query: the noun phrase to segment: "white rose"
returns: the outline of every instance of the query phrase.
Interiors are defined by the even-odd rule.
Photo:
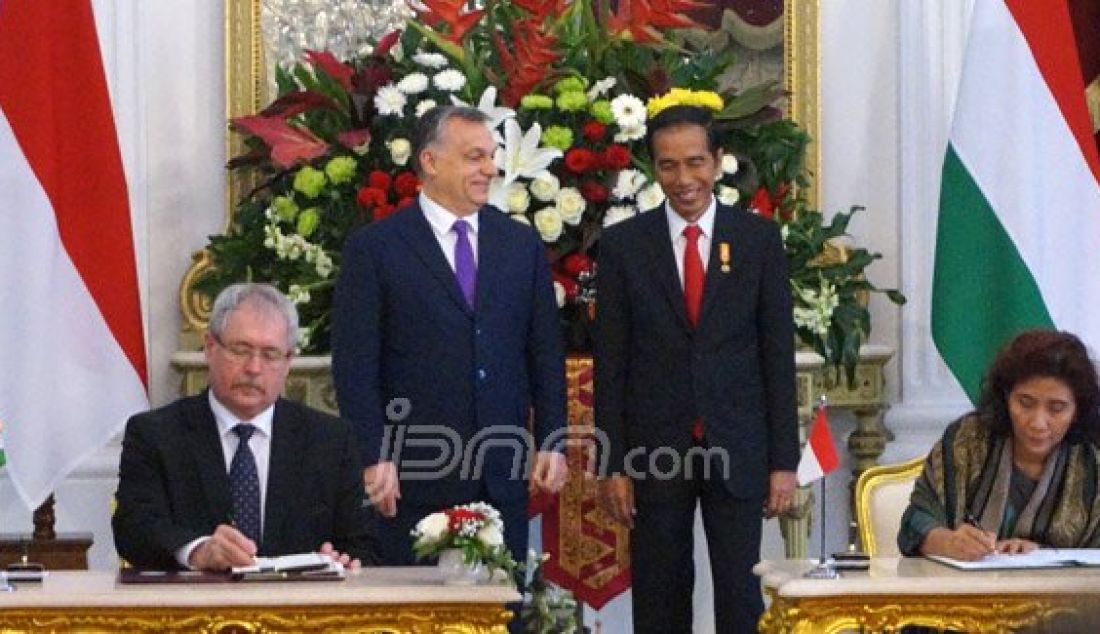
[[[530,204],[530,196],[525,185],[521,183],[513,183],[509,188],[506,197],[506,201],[507,211],[516,214],[520,214],[526,211]]]
[[[503,545],[503,536],[501,530],[495,525],[490,523],[481,528],[476,535],[477,539],[487,546],[492,547],[497,547]]]
[[[558,178],[548,171],[544,171],[535,177],[530,184],[530,189],[533,196],[537,199],[543,202],[554,202],[560,188],[560,182]]]
[[[554,281],[553,285],[557,307],[561,308],[564,307],[566,300],[566,291],[563,285],[559,281]]]
[[[578,189],[571,187],[567,187],[560,190],[557,202],[557,209],[562,220],[566,223],[574,226],[579,224],[586,207],[586,202]]]
[[[738,202],[740,195],[739,191],[735,188],[723,185],[718,187],[718,199],[721,204],[729,206],[735,205]]]
[[[733,174],[737,172],[739,168],[739,164],[737,158],[731,154],[724,154],[722,161],[722,171],[726,174]]]
[[[411,155],[411,144],[407,139],[401,138],[397,138],[385,143],[390,152],[392,161],[397,165],[402,166],[406,165]]]
[[[630,218],[636,215],[637,211],[635,207],[628,205],[617,205],[609,208],[605,214],[603,221],[603,226],[608,227]]]
[[[448,528],[448,519],[445,513],[438,512],[430,514],[422,519],[416,526],[416,533],[426,540],[434,542],[440,540],[446,535]]]
[[[653,183],[639,192],[637,200],[638,206],[643,211],[655,208],[665,201],[665,195],[658,183]]]
[[[553,207],[546,207],[534,213],[534,224],[544,242],[554,242],[561,236],[563,229],[562,217],[557,208]]]

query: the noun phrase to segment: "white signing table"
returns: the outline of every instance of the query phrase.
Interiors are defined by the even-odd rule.
[[[754,568],[771,602],[760,623],[760,632],[807,633],[829,633],[851,630],[895,632],[903,625],[918,625],[965,632],[1015,632],[1022,628],[1054,632],[1100,632],[1100,568],[981,571],[961,571],[921,558],[885,558],[872,560],[869,572],[843,572],[840,579],[806,579],[801,576],[814,565],[806,560],[763,561]]]
[[[54,571],[40,584],[20,584],[15,592],[0,593],[0,632],[115,632],[119,631],[288,632],[345,631],[376,633],[504,634],[511,614],[503,605],[521,598],[510,585],[452,586],[442,585],[435,567],[366,568],[342,581],[274,582],[120,585],[112,571]]]

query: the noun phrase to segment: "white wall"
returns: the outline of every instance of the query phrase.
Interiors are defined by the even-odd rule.
[[[931,344],[928,324],[931,265],[939,171],[971,1],[820,0],[821,31],[822,205],[826,211],[845,210],[854,203],[868,207],[850,227],[856,241],[885,256],[871,268],[871,279],[880,286],[900,288],[911,300],[900,310],[882,298],[873,299],[874,342],[894,346],[899,352],[888,367],[888,391],[895,404],[886,417],[899,439],[888,447],[885,460],[899,460],[925,451],[945,423],[965,407],[965,400],[944,369]],[[220,231],[224,217],[223,13],[221,0],[94,0],[135,214],[135,229],[148,339],[151,399],[156,406],[174,399],[179,381],[167,363],[179,333],[178,285],[193,252],[205,244],[207,234]],[[118,444],[104,450],[58,489],[58,529],[95,531],[92,566],[100,568],[115,566],[108,521],[109,500],[115,485]],[[30,530],[30,513],[20,506],[6,479],[0,479],[0,532]],[[831,508],[843,507],[836,501],[848,498],[846,466],[828,479],[827,499]],[[827,524],[827,551],[843,546],[848,516],[831,515]],[[782,554],[774,521],[765,533],[764,557]],[[842,443],[853,423],[843,417],[833,427]]]

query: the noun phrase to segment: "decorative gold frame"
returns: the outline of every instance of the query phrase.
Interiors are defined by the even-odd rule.
[[[784,86],[790,95],[790,116],[807,130],[812,140],[805,164],[815,183],[820,181],[819,120],[819,105],[818,0],[784,0]],[[225,0],[225,71],[226,119],[258,112],[267,101],[267,82],[261,28],[262,0]],[[192,255],[192,263],[181,282],[179,295],[183,324],[181,343],[182,349],[197,349],[210,311],[209,301],[192,290],[193,283],[212,263],[204,249]],[[229,177],[226,189],[226,213],[222,231],[228,231],[235,203],[252,184],[238,177]],[[242,149],[240,138],[226,131],[226,158],[238,155]],[[817,208],[819,188],[814,184],[806,193],[812,207]]]

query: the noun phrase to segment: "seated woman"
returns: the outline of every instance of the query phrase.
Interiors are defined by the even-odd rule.
[[[1030,551],[1038,547],[1100,547],[1100,451],[1095,444],[1100,428],[1100,390],[1097,373],[1082,342],[1072,334],[1037,329],[1020,334],[999,353],[984,380],[978,409],[951,423],[928,456],[900,525],[898,546],[903,555],[931,554],[974,561],[992,552],[1015,553]]]

